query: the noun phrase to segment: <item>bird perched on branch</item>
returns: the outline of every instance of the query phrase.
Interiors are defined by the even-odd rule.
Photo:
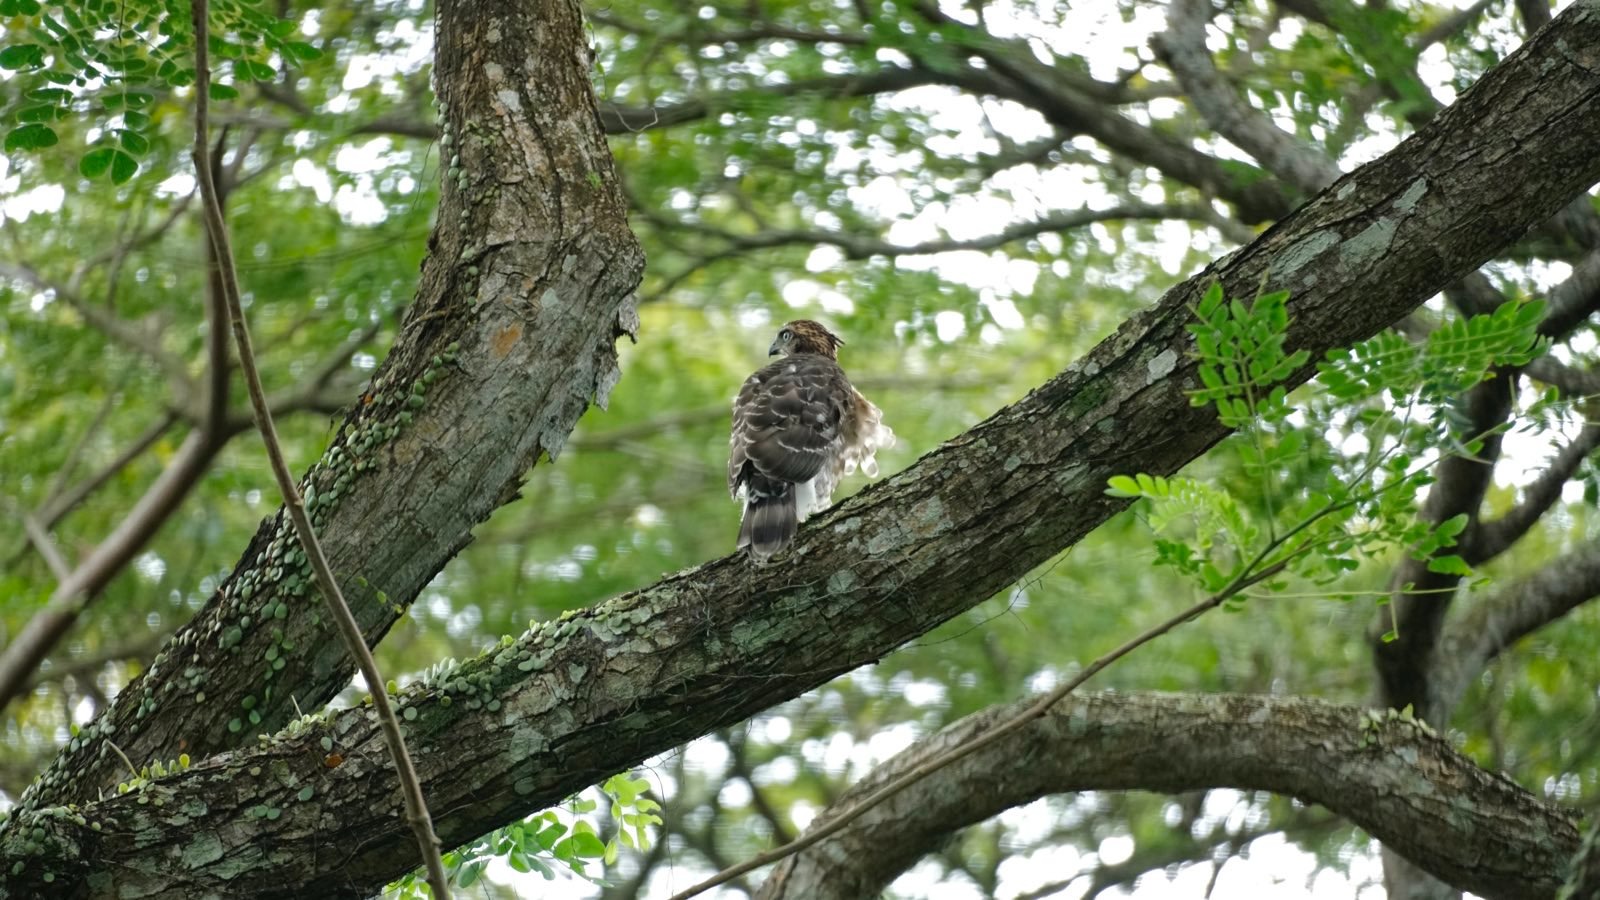
[[[894,443],[894,433],[882,423],[882,411],[857,392],[838,363],[836,354],[843,341],[817,322],[801,319],[784,325],[769,349],[769,355],[782,357],[751,374],[734,400],[728,476],[730,493],[744,504],[737,546],[748,547],[755,562],[762,563],[791,543],[799,522],[829,506],[837,481],[859,468],[870,476],[877,476],[876,452]]]

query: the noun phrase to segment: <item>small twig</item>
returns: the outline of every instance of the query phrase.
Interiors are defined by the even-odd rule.
[[[447,900],[450,895],[435,834],[416,772],[384,687],[385,682],[344,599],[310,521],[279,444],[253,353],[239,292],[238,282],[208,147],[207,102],[210,79],[207,40],[207,1],[197,0],[192,5],[196,59],[194,164],[201,191],[203,213],[232,327],[239,362],[274,475],[284,499],[285,508],[314,571],[317,583],[343,638],[372,692],[373,704],[393,760],[406,808],[406,817],[415,834],[428,875],[428,882],[436,900]]]
[[[1102,670],[1147,643],[1223,604],[1226,600],[1255,584],[1273,577],[1285,570],[1295,553],[1253,575],[1242,576],[1226,588],[1129,640],[1110,652],[1096,659],[1078,674],[1011,719],[979,737],[923,762],[862,799],[849,810],[791,842],[758,855],[672,896],[669,900],[686,900],[747,873],[795,854],[836,834],[862,815],[929,775],[1006,737],[1045,715],[1051,707]]]
[[[130,773],[130,779],[135,778],[139,776],[139,770],[132,762],[125,752],[110,738],[105,738],[107,745],[111,747],[122,761]]]
[[[45,530],[32,515],[23,515],[23,527],[28,537],[45,561],[58,582],[65,582],[71,576],[71,569]]]

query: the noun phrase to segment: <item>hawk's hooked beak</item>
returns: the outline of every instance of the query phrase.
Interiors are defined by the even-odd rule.
[[[779,355],[781,339],[775,339],[769,348],[769,357]]]

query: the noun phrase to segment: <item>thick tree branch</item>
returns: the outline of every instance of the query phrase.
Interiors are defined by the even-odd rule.
[[[1314,700],[1244,695],[1105,694],[1067,699],[1047,716],[867,813],[842,833],[782,863],[762,887],[759,900],[852,898],[874,895],[955,831],[1043,795],[1084,790],[1149,790],[1172,793],[1209,788],[1265,790],[1324,805],[1457,887],[1498,898],[1549,898],[1560,883],[1558,871],[1580,842],[1574,815],[1548,806],[1509,780],[1485,771],[1413,722],[1398,718],[1374,720],[1361,711]],[[972,740],[1016,714],[1021,703],[978,712],[929,737],[869,774],[810,826],[816,830],[876,789],[926,760]]]
[[[815,898],[868,896],[952,831],[1047,793],[1137,789],[1172,793],[1219,787],[1271,791],[1328,807],[1461,888],[1500,898],[1547,898],[1555,894],[1564,862],[1581,846],[1575,816],[1551,807],[1505,778],[1483,771],[1416,723],[1315,700],[1256,696],[1107,693],[1065,700],[1059,708],[890,804],[878,807],[840,836],[781,869],[763,889],[764,895]],[[382,885],[378,868],[394,871],[396,860],[379,860],[364,844],[395,827],[390,806],[370,800],[392,785],[367,710],[346,711],[330,724],[310,719],[296,735],[156,781],[132,793],[85,805],[78,813],[101,828],[78,827],[72,818],[30,814],[25,822],[41,850],[26,868],[51,867],[54,889],[78,896],[114,896],[116,890],[156,889],[154,896],[187,896],[219,888],[258,897],[361,896],[362,885]],[[460,797],[459,806],[441,804],[441,828],[471,816],[473,805],[517,803],[519,793],[496,777],[476,789],[482,766],[501,769],[509,731],[533,735],[512,722],[531,698],[525,695],[442,721],[425,701],[412,728],[425,747],[418,755],[431,795]],[[934,753],[959,745],[1018,711],[1015,705],[992,708],[957,723],[875,771],[834,806],[836,810]],[[269,841],[280,854],[304,850],[323,877],[311,883],[288,884],[270,854],[251,852],[252,840]],[[535,790],[547,773],[526,758],[508,776]],[[88,859],[112,875],[100,888],[77,880]],[[491,749],[460,740],[457,729],[493,736]],[[877,849],[846,860],[841,851],[864,841]],[[40,882],[25,873],[4,883],[13,890]],[[329,769],[327,742],[341,760]],[[560,701],[541,688],[544,704]]]
[[[780,565],[755,570],[742,556],[718,560],[540,628],[430,681],[403,697],[422,774],[436,800],[443,840],[461,842],[700,734],[737,722],[887,652],[975,604],[1082,537],[1124,505],[1103,493],[1108,476],[1133,471],[1169,475],[1226,434],[1211,411],[1191,406],[1186,389],[1197,383],[1186,326],[1198,297],[1216,279],[1234,296],[1250,296],[1263,285],[1292,291],[1287,349],[1319,355],[1385,328],[1600,178],[1600,54],[1599,1],[1577,0],[1552,26],[1488,74],[1435,122],[1385,157],[1351,174],[1240,252],[1174,289],[1061,375],[892,478],[874,485],[808,523]],[[370,801],[390,786],[369,713],[358,708],[156,786],[174,810],[189,796],[208,795],[207,817],[169,831],[123,799],[103,809],[114,827],[92,833],[25,802],[0,840],[15,841],[36,826],[61,879],[84,885],[90,860],[128,859],[128,834],[141,842],[126,868],[106,864],[111,889],[171,886],[171,858],[188,858],[188,893],[226,869],[233,890],[345,896],[371,891],[414,864],[408,835],[389,808]],[[178,736],[216,746],[206,726],[211,711],[185,697],[187,664],[220,679],[215,631],[200,631],[120,698],[147,717],[110,718],[118,745],[139,741],[141,759],[174,755]],[[505,458],[513,436],[494,435],[450,449],[441,474],[409,439],[400,441],[408,479],[459,505],[471,497],[445,490],[462,472],[481,484],[472,453],[480,443]],[[362,554],[399,568],[416,555],[432,568],[457,545],[450,531],[372,536],[353,528]],[[72,796],[67,773],[111,772],[94,761],[104,743],[98,727],[48,771],[35,795]],[[311,861],[293,884],[263,855],[253,871],[243,847],[269,832],[276,851]],[[463,354],[498,403],[513,403],[528,381],[496,382],[489,365]],[[439,410],[474,411],[471,392],[441,380],[428,396]],[[295,664],[342,655],[308,629],[296,633]],[[267,831],[220,826],[264,802],[282,814]],[[495,45],[452,22],[440,30],[446,60],[467,36],[478,53]],[[248,582],[277,606],[287,571]],[[289,685],[343,684],[303,667]],[[261,614],[251,597],[224,590],[229,607]],[[220,657],[250,678],[255,652],[229,656]],[[216,780],[261,794],[211,796]],[[475,27],[507,22],[474,6]],[[251,765],[276,773],[271,779],[244,779]],[[521,43],[506,64],[520,67],[528,57]],[[32,886],[34,870],[0,884]],[[260,553],[275,537],[264,531],[251,550]],[[201,726],[176,729],[177,711]],[[324,736],[341,758],[330,770]],[[532,114],[564,108],[550,101]]]

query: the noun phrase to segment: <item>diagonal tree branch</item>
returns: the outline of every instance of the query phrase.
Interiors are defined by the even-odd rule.
[[[1498,519],[1479,523],[1470,542],[1462,549],[1469,564],[1476,565],[1496,558],[1529,531],[1561,497],[1564,486],[1580,466],[1600,444],[1600,424],[1588,424],[1583,427],[1578,436],[1561,449],[1556,456],[1526,489],[1519,503]]]
[[[1264,114],[1247,105],[1220,75],[1206,46],[1205,29],[1211,17],[1210,0],[1173,0],[1168,7],[1168,29],[1153,41],[1159,55],[1178,77],[1185,93],[1213,129],[1257,159],[1265,169],[1305,192],[1316,193],[1339,178],[1342,173],[1337,164],[1317,149],[1282,131]]]
[[[1600,595],[1600,542],[1591,541],[1542,566],[1534,573],[1506,584],[1477,603],[1453,623],[1441,639],[1436,692],[1445,703],[1454,704],[1489,663],[1519,639],[1563,617],[1581,605]]]
[[[318,587],[348,651],[368,685],[384,685],[384,679],[341,592],[284,457],[254,356],[218,184],[222,179],[220,156],[214,160],[209,149],[208,94],[210,83],[207,0],[194,0],[191,9],[194,33],[196,85],[193,158],[202,200],[202,209],[213,268],[208,275],[214,289],[208,311],[212,333],[220,332],[223,318],[229,320],[239,362],[271,468],[299,543],[314,573]],[[378,689],[371,702],[391,759],[405,809],[405,820],[414,833],[433,897],[447,900],[451,896],[430,814],[398,721],[384,692]],[[227,415],[227,349],[214,341],[210,358],[212,377],[206,429],[219,428]]]

